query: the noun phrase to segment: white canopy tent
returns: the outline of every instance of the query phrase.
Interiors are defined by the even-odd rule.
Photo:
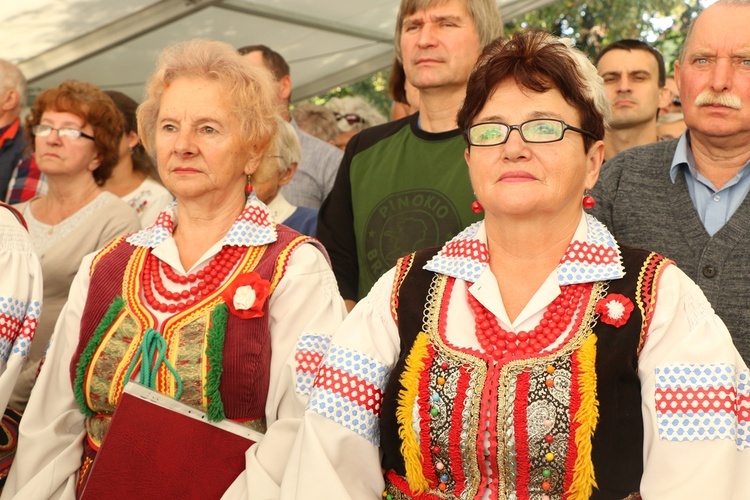
[[[36,0],[0,0],[0,31],[3,41],[0,47],[0,57],[17,63],[28,79],[30,97],[67,79],[77,79],[91,82],[106,90],[119,90],[140,101],[144,84],[153,68],[157,55],[165,46],[188,38],[201,37],[224,41],[236,47],[262,43],[281,53],[291,65],[294,99],[303,99],[323,93],[334,87],[357,81],[391,65],[393,58],[393,35],[399,0],[267,0],[260,2],[244,0]],[[509,19],[548,4],[554,0],[498,0],[504,20]]]

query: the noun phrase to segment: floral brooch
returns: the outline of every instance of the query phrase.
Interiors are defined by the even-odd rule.
[[[231,313],[243,319],[250,319],[260,317],[264,315],[263,308],[269,294],[270,288],[270,282],[262,278],[255,272],[250,272],[239,276],[225,291],[222,296]]]
[[[634,308],[632,301],[627,297],[620,294],[610,294],[598,301],[595,307],[595,311],[600,315],[600,321],[618,328],[627,322]]]

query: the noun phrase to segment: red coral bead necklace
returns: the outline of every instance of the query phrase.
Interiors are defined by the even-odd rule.
[[[237,246],[224,246],[212,259],[204,269],[185,276],[179,276],[167,263],[160,261],[151,253],[147,255],[142,274],[144,295],[148,304],[157,311],[173,313],[191,307],[216,290],[236,265],[244,253],[244,248]],[[164,285],[160,272],[160,268],[164,271],[164,275],[170,282],[182,285],[194,284],[188,288],[178,292],[169,291]],[[172,303],[161,302],[156,296],[159,295]]]
[[[567,328],[573,319],[574,314],[584,290],[585,285],[581,284],[565,285],[562,292],[548,306],[539,324],[532,330],[515,333],[507,331],[499,325],[496,317],[490,312],[467,290],[467,295],[470,306],[475,316],[475,328],[477,340],[485,353],[493,359],[499,361],[507,361],[512,358],[537,353],[552,344]]]

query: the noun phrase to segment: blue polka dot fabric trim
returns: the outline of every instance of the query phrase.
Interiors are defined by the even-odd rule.
[[[267,206],[258,200],[256,194],[251,194],[247,200],[244,210],[236,220],[222,241],[222,245],[243,246],[260,246],[274,242],[277,238],[276,225],[271,216]],[[126,241],[131,244],[137,246],[154,248],[171,236],[178,219],[176,210],[178,202],[174,201],[163,210],[151,226],[129,236]]]
[[[475,282],[486,267],[489,259],[485,238],[478,234],[484,223],[480,221],[469,226],[447,243],[443,247],[436,255],[425,264],[424,268],[430,271],[459,278],[471,282]]]
[[[376,446],[379,446],[379,417],[384,386],[390,373],[384,364],[360,352],[338,346],[332,345],[326,354],[315,379],[314,386],[307,408],[333,421],[368,440]]]
[[[558,281],[561,286],[580,283],[585,283],[618,279],[624,277],[624,270],[618,245],[605,226],[592,216],[585,214],[586,236],[584,241],[572,241],[557,268]],[[471,283],[476,282],[488,264],[489,260],[484,222],[480,221],[468,227],[447,243],[443,247],[424,267],[426,270],[454,277]]]
[[[9,360],[11,355],[20,357],[24,360],[28,355],[32,338],[36,328],[41,311],[41,304],[37,301],[29,303],[14,297],[0,296],[0,363],[5,364]]]
[[[693,364],[673,365],[655,368],[656,389],[655,394],[655,402],[658,432],[661,439],[672,441],[685,441],[727,439],[735,441],[738,449],[742,450],[750,448],[750,396],[749,375],[746,369],[737,375],[734,365],[723,363],[697,365]]]
[[[295,349],[295,392],[301,396],[309,396],[312,390],[315,376],[331,341],[331,337],[321,335],[312,333],[306,333],[299,337]]]

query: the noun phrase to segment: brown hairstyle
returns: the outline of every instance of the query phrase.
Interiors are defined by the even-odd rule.
[[[128,134],[132,132],[138,133],[136,113],[138,103],[127,95],[118,91],[111,90],[105,92],[113,101],[123,116],[125,125],[124,134]],[[158,176],[155,165],[140,142],[131,149],[131,156],[134,169],[147,175],[153,179],[158,180]]]
[[[272,72],[277,81],[286,76],[290,75],[290,68],[287,62],[282,56],[265,45],[259,44],[257,45],[250,45],[239,48],[238,53],[243,56],[249,53],[258,51],[261,52],[263,58],[264,64],[268,70]]]
[[[395,57],[393,63],[388,80],[388,91],[394,101],[402,104],[409,105],[405,90],[406,78],[403,64]]]
[[[460,129],[466,131],[491,97],[499,84],[510,77],[521,87],[540,93],[556,88],[568,103],[578,111],[581,119],[581,128],[591,133],[599,140],[603,139],[610,114],[609,105],[601,78],[593,65],[583,53],[569,46],[570,41],[559,39],[546,32],[538,30],[527,30],[515,33],[509,40],[497,39],[485,48],[467,84],[466,98],[458,114],[457,120]],[[583,135],[586,151],[590,148],[596,140]]]
[[[599,52],[593,62],[595,66],[598,66],[600,60],[606,53],[612,50],[622,50],[630,52],[637,50],[643,51],[652,55],[656,59],[658,70],[658,83],[659,87],[664,87],[666,78],[666,72],[665,63],[662,54],[656,49],[647,43],[636,39],[621,39],[606,46]]]
[[[83,119],[84,125],[89,124],[94,128],[94,143],[98,153],[100,164],[93,172],[93,176],[98,186],[102,186],[110,176],[119,159],[119,145],[124,129],[122,116],[110,97],[97,87],[89,83],[72,80],[68,80],[58,86],[46,90],[39,94],[35,100],[30,112],[26,117],[25,130],[29,137],[33,137],[32,128],[40,123],[44,111],[67,112]]]
[[[473,22],[480,42],[480,46],[484,47],[494,39],[503,35],[503,25],[499,9],[495,0],[462,0]],[[398,61],[402,60],[401,50],[400,46],[404,19],[418,11],[445,3],[447,0],[402,0],[396,22],[394,50]]]
[[[155,130],[162,96],[166,88],[174,81],[180,78],[196,78],[219,82],[226,87],[229,100],[233,105],[231,111],[240,124],[239,136],[245,152],[250,153],[254,159],[260,159],[276,134],[276,113],[277,109],[272,79],[270,72],[247,61],[226,43],[201,39],[193,39],[167,47],[160,55],[156,69],[150,78],[146,88],[146,98],[137,111],[140,138],[148,153],[155,156]]]

